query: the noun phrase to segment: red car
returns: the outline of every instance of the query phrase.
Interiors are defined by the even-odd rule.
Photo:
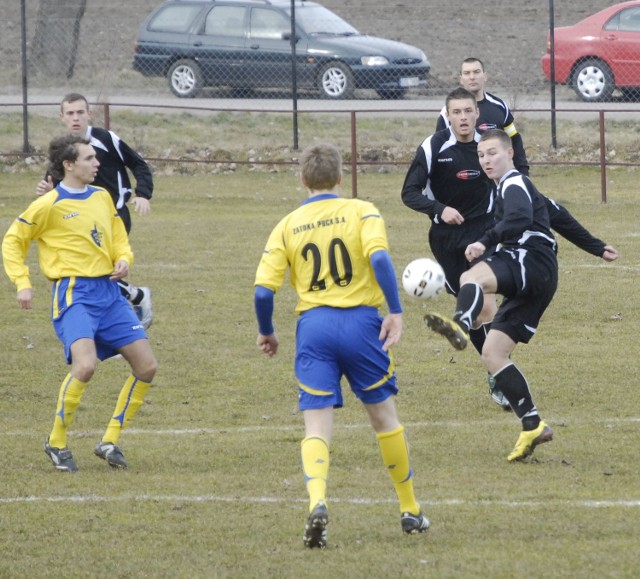
[[[608,7],[572,26],[555,28],[554,34],[555,52],[555,81],[561,84],[570,85],[581,99],[588,102],[597,102],[609,99],[616,88],[620,89],[624,94],[637,95],[640,91],[640,1],[628,1]],[[548,40],[547,54],[542,57],[541,63],[545,76],[551,81],[551,65],[550,44]]]

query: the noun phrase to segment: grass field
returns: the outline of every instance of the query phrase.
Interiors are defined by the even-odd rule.
[[[428,304],[404,297],[406,334],[395,350],[400,388],[398,406],[409,436],[417,493],[433,527],[425,536],[402,536],[396,499],[363,411],[351,394],[337,415],[329,484],[329,549],[305,552],[301,539],[307,499],[298,456],[303,419],[296,409],[296,387],[292,368],[295,297],[289,287],[277,295],[275,321],[282,347],[275,360],[262,357],[255,346],[256,328],[253,310],[253,275],[269,230],[305,196],[292,172],[179,175],[159,174],[150,218],[135,218],[132,239],[137,258],[130,280],[154,288],[155,319],[149,335],[161,366],[146,403],[121,441],[130,469],[113,472],[91,452],[106,426],[128,368],[121,360],[101,364],[81,404],[68,440],[81,470],[75,476],[56,472],[41,448],[52,422],[56,396],[66,368],[48,316],[49,285],[38,272],[34,250],[30,255],[36,294],[33,311],[19,311],[14,290],[5,275],[0,283],[0,306],[3,312],[1,382],[3,472],[0,493],[0,577],[518,577],[636,577],[640,555],[640,489],[638,485],[640,402],[637,328],[640,324],[637,171],[610,171],[609,204],[599,204],[599,174],[588,169],[556,170],[535,168],[535,180],[541,189],[565,204],[594,233],[621,249],[622,258],[609,265],[560,240],[560,287],[531,345],[516,349],[516,360],[528,379],[542,415],[555,427],[555,441],[539,448],[530,462],[512,465],[505,460],[520,431],[516,419],[491,403],[479,359],[471,350],[459,354],[423,327],[422,318],[427,306],[448,313],[454,304],[448,295]],[[426,220],[405,208],[398,197],[404,174],[360,175],[359,196],[374,201],[385,216],[397,273],[412,259],[427,254]],[[0,174],[0,227],[3,233],[31,198],[40,171]]]

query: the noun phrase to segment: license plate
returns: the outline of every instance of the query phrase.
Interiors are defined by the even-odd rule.
[[[400,87],[409,87],[418,86],[419,84],[419,78],[417,77],[404,77],[406,78],[401,78],[399,82]]]

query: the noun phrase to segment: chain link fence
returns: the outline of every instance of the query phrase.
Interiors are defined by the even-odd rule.
[[[296,3],[296,73],[293,77],[290,2],[229,0],[216,2],[181,0],[174,9],[149,20],[147,44],[138,32],[142,24],[162,3],[156,0],[13,0],[4,7],[0,30],[0,165],[35,150],[38,163],[51,137],[62,130],[57,115],[62,95],[81,91],[94,107],[94,123],[111,126],[141,152],[165,168],[170,162],[183,171],[188,163],[204,162],[224,172],[232,163],[292,163],[291,115],[261,112],[282,99],[290,99],[281,110],[291,107],[292,83],[308,112],[322,104],[322,114],[303,114],[298,121],[302,145],[338,126],[340,143],[356,170],[385,170],[408,163],[419,142],[435,129],[435,119],[447,93],[458,85],[461,60],[472,55],[484,60],[489,80],[487,88],[512,106],[532,164],[638,165],[638,132],[626,121],[638,112],[635,87],[640,85],[640,56],[632,51],[639,6],[592,0],[577,3],[557,2],[554,10],[523,0],[512,0],[507,11],[502,3],[486,3],[472,12],[463,0],[380,3],[375,0],[323,1],[328,13],[301,2]],[[572,28],[558,28],[554,34],[556,79],[567,84],[557,86],[558,108],[567,112],[558,119],[559,142],[550,148],[549,122],[550,58],[542,58],[548,48],[550,13],[558,27],[568,27],[605,7],[613,10],[599,22],[602,44],[619,46],[618,61],[633,62],[622,71],[604,57],[583,59],[579,68],[569,66]],[[199,50],[226,53],[226,63],[182,54],[177,61],[168,57],[171,40],[178,37]],[[372,45],[356,31],[383,39],[389,56],[367,54]],[[195,138],[175,120],[179,108],[186,125],[196,120],[208,132]],[[363,109],[363,102],[374,110],[368,114],[358,113],[357,123],[349,121],[348,110]],[[5,105],[20,102],[24,78],[27,101],[21,113]],[[200,103],[208,103],[208,113],[189,110]],[[617,112],[599,116],[604,107],[617,107]],[[22,129],[29,118],[30,140]],[[140,109],[147,101],[158,109]],[[337,44],[323,52],[329,39]],[[109,109],[114,118],[102,117]],[[131,114],[126,104],[137,106]]]
[[[162,3],[157,0],[15,0],[5,3],[0,29],[0,45],[3,55],[0,65],[1,93],[18,95],[23,75],[21,53],[23,29],[26,37],[26,77],[31,94],[81,90],[99,99],[138,93],[232,98],[253,97],[291,97],[293,81],[292,45],[296,54],[296,88],[300,97],[334,100],[420,98],[445,95],[457,85],[460,62],[472,54],[487,63],[491,90],[512,104],[525,96],[549,94],[549,61],[540,62],[547,48],[551,9],[556,27],[570,26],[605,7],[617,10],[615,1],[602,1],[532,3],[525,0],[514,0],[506,7],[501,3],[489,3],[471,8],[463,0],[381,3],[376,0],[326,0],[321,8],[299,0],[295,6],[295,42],[291,41],[291,9],[289,0],[218,3],[177,1],[177,5],[157,15],[139,37],[140,24]],[[589,47],[579,45],[577,31],[559,29],[555,36],[555,78],[567,86],[558,88],[560,100],[579,101],[636,100],[640,77],[640,7],[631,6],[596,23],[600,31]]]

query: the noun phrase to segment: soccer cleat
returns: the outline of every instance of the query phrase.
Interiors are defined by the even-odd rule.
[[[327,539],[328,511],[326,505],[320,501],[316,505],[310,514],[305,525],[303,540],[305,547],[310,548],[318,548],[322,549],[326,548],[327,543]]]
[[[424,533],[430,528],[430,521],[420,512],[417,516],[407,512],[401,514],[401,521],[402,531],[406,534]]]
[[[553,430],[542,420],[535,430],[521,432],[513,450],[507,457],[508,461],[519,461],[524,459],[532,454],[536,446],[543,443],[551,441],[553,437]]]
[[[94,450],[94,454],[104,460],[106,460],[109,465],[114,468],[120,468],[124,469],[128,467],[121,450],[118,446],[111,443],[104,443],[100,441]]]
[[[464,350],[469,340],[469,335],[458,323],[436,313],[429,313],[425,315],[424,320],[428,327],[435,332],[447,338],[451,345],[458,350]]]
[[[71,451],[66,447],[61,449],[50,446],[48,437],[44,446],[44,450],[51,460],[56,469],[65,472],[75,472],[79,470],[73,458]]]
[[[141,287],[137,289],[142,292],[143,296],[140,302],[137,304],[132,305],[135,313],[145,330],[151,326],[153,319],[153,314],[151,297],[152,293],[149,287]]]
[[[508,401],[504,395],[500,390],[496,388],[496,383],[495,379],[492,375],[488,373],[487,376],[487,380],[488,382],[490,395],[494,402],[504,410],[507,411],[511,411],[512,409]]]

